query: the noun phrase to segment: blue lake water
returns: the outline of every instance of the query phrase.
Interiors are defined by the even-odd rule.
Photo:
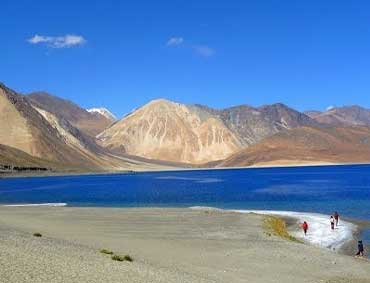
[[[126,207],[138,207],[145,206],[168,207],[209,206],[232,209],[260,209],[316,212],[330,214],[336,210],[345,217],[370,220],[370,165],[353,165],[349,166],[327,166],[284,168],[267,168],[188,171],[139,173],[131,174],[45,177],[0,179],[0,204],[38,203],[66,203],[71,206]],[[367,234],[366,238],[370,238],[370,232]]]

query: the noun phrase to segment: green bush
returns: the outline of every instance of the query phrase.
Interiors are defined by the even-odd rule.
[[[37,232],[38,233],[34,233],[33,236],[38,237],[42,237],[42,234]]]

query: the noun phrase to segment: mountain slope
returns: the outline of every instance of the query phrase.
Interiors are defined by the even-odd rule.
[[[269,105],[256,108],[246,105],[244,105],[228,108],[221,110],[215,110],[199,105],[197,106],[217,116],[224,121],[228,128],[238,135],[242,141],[244,145],[248,146],[256,143],[263,139],[283,130],[303,126],[314,126],[318,124],[308,116],[288,107],[280,103]]]
[[[0,144],[18,150],[19,155],[27,156],[29,155],[36,159],[38,158],[51,163],[64,170],[85,171],[119,170],[149,168],[158,168],[157,164],[151,164],[132,158],[125,158],[117,157],[107,152],[96,144],[94,140],[73,126],[65,119],[43,109],[37,107],[31,104],[29,99],[13,91],[0,83]]]
[[[222,120],[199,108],[180,104],[161,99],[149,103],[130,114],[120,121],[116,123],[98,136],[101,145],[117,152],[141,156],[153,159],[190,163],[198,163],[225,158],[232,153],[241,148],[241,143],[237,136],[225,126]]]
[[[325,124],[331,126],[340,126],[361,125],[370,126],[370,110],[359,106],[345,106],[343,107],[333,108],[324,112],[311,111],[307,111],[306,114],[321,124]]]
[[[69,101],[56,97],[44,92],[36,92],[28,95],[27,97],[33,105],[40,109],[44,110],[54,115],[60,119],[63,119],[67,121],[76,128],[92,137],[94,137],[105,129],[112,124],[115,120],[96,112],[90,112]]]
[[[297,164],[312,163],[327,163],[370,162],[370,128],[358,126],[356,127],[344,127],[322,128],[302,127],[284,131],[276,134],[273,136],[265,139],[257,144],[242,150],[236,153],[224,160],[217,163],[216,165],[222,167],[260,165]]]
[[[3,165],[24,166],[29,167],[35,166],[36,167],[55,168],[59,168],[61,167],[58,163],[46,160],[32,156],[18,149],[3,145],[0,144],[0,166]]]

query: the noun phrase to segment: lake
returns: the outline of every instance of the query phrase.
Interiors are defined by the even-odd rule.
[[[370,220],[370,165],[348,165],[344,166],[326,166],[242,169],[151,172],[127,174],[110,174],[74,176],[33,177],[0,179],[0,204],[54,203],[66,203],[70,206],[120,207],[141,207],[145,206],[168,207],[209,206],[228,209],[253,209],[286,210],[330,214],[337,210],[341,216],[359,219]],[[366,238],[370,239],[370,233],[366,232]]]

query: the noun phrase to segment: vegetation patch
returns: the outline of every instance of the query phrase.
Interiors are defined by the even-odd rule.
[[[270,236],[272,234],[288,240],[301,243],[302,242],[292,236],[288,233],[285,221],[277,217],[269,216],[264,219],[264,227],[270,232],[266,232],[266,234]]]
[[[118,255],[114,255],[110,258],[112,258],[112,260],[123,262],[123,261],[127,261],[132,262],[133,260],[131,256],[127,255],[123,256]]]
[[[33,236],[38,237],[42,237],[42,234],[37,232],[38,233],[34,233]]]
[[[129,255],[125,255],[124,258],[126,261],[133,262],[133,258]]]
[[[114,254],[113,251],[111,251],[106,249],[102,249],[101,248],[100,253],[109,255],[113,255]]]

